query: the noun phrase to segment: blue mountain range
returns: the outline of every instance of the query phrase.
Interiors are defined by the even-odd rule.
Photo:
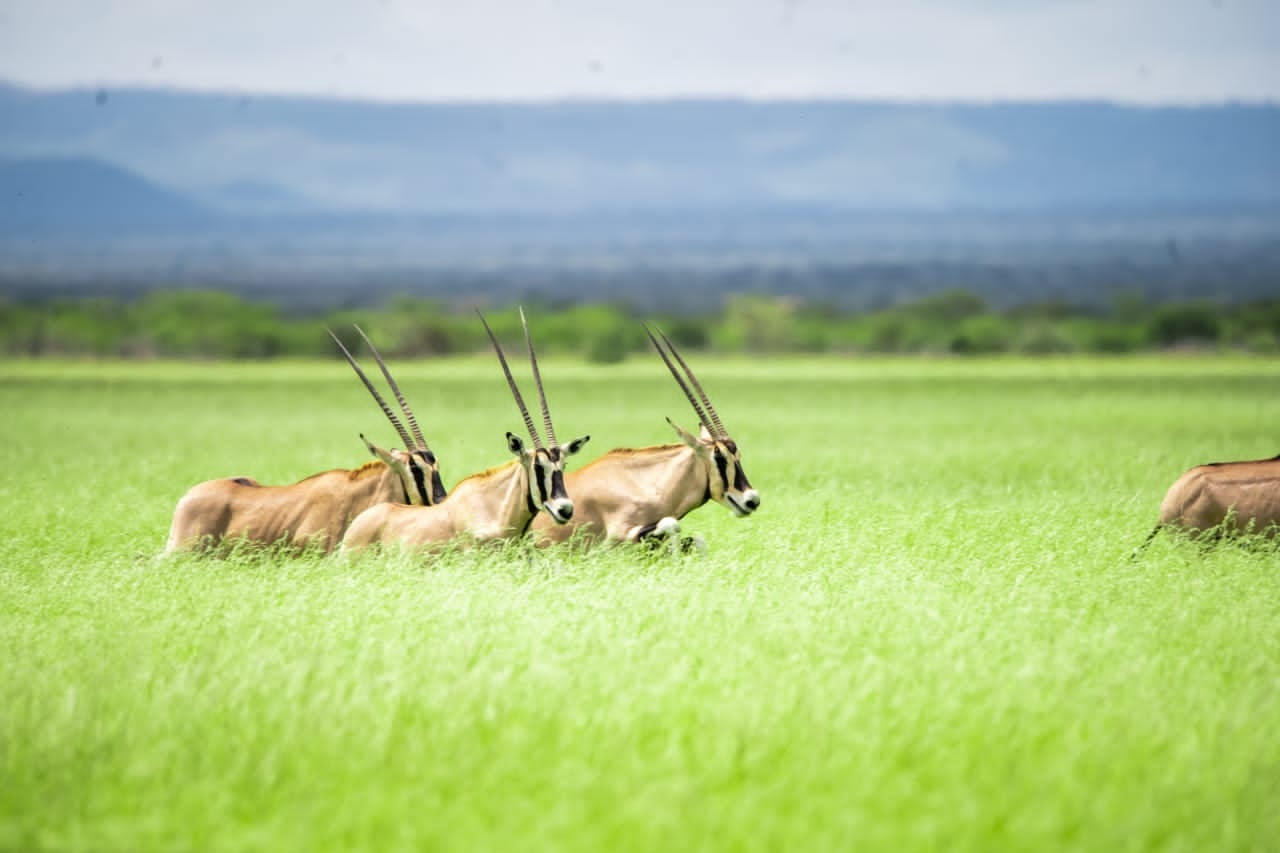
[[[917,212],[1274,207],[1280,205],[1280,106],[1267,104],[1145,108],[1102,103],[909,103],[701,101],[406,104],[126,89],[41,92],[0,85],[0,160],[4,160],[0,221],[6,228],[28,223],[153,222],[157,217],[191,224],[216,215],[521,215],[647,212],[764,211],[798,209]]]

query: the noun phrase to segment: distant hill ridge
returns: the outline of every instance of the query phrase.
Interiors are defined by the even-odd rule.
[[[536,214],[642,210],[768,210],[808,206],[850,211],[1044,210],[1090,208],[1280,206],[1280,106],[1269,104],[1180,107],[1144,107],[1082,102],[989,104],[723,101],[404,104],[129,89],[40,92],[0,85],[0,159],[4,159],[0,223],[24,216],[89,222],[104,216],[193,220],[221,211],[240,213]],[[13,187],[38,187],[38,200],[16,205]]]
[[[10,227],[21,226],[86,230],[132,228],[173,228],[186,229],[215,222],[216,217],[202,206],[179,193],[166,190],[129,171],[89,158],[64,157],[0,162],[0,226]]]

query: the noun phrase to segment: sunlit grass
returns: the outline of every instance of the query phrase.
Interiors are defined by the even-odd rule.
[[[1213,459],[1275,455],[1280,376],[1273,361],[1070,360],[1039,362],[837,361],[697,363],[765,504],[746,521],[707,505],[684,522],[709,543],[708,555],[655,559],[626,550],[581,556],[516,548],[455,554],[428,564],[396,553],[360,559],[157,559],[174,503],[188,485],[213,476],[248,474],[275,483],[364,460],[359,430],[389,444],[392,430],[341,365],[0,365],[4,511],[0,527],[0,849],[816,849],[881,848],[1267,849],[1280,834],[1280,578],[1274,549],[1228,546],[1206,552],[1161,538],[1136,562],[1127,557],[1150,529],[1162,492],[1186,466]],[[695,421],[659,363],[636,360],[614,369],[551,362],[544,370],[559,433],[594,435],[584,461],[613,446],[669,441],[664,415]],[[504,458],[503,432],[521,422],[492,363],[467,359],[398,369],[449,482]]]

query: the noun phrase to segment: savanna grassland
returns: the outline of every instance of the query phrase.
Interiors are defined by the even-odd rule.
[[[710,552],[656,559],[628,549],[584,555],[514,549],[453,554],[430,562],[389,553],[349,562],[328,558],[158,559],[174,504],[191,483],[231,474],[284,483],[366,459],[358,432],[390,445],[395,435],[342,363],[196,364],[0,362],[0,849],[109,851],[966,849],[1275,850],[1280,838],[1280,559],[1274,549],[1228,545],[1207,552],[1163,537],[1132,562],[1170,482],[1196,462],[1280,453],[1280,362],[1217,357],[1116,360],[695,360],[764,503],[749,520],[709,504],[684,520]],[[670,441],[664,416],[697,423],[657,359],[636,357],[610,368],[550,360],[543,370],[560,437],[592,434],[578,466],[610,447]],[[521,426],[492,358],[404,364],[396,370],[441,461],[446,483],[506,459],[503,431]]]

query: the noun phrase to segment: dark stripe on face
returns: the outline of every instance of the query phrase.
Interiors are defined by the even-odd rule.
[[[530,473],[531,483],[527,498],[529,511],[535,514],[544,505],[547,499],[547,487],[543,461],[540,455],[535,454],[533,458]]]
[[[539,506],[545,504],[549,497],[549,478],[546,464],[540,456],[535,459],[535,469],[536,475],[535,480],[538,492],[537,499]]]
[[[734,488],[740,492],[744,492],[750,489],[750,485],[741,466],[740,462],[735,462],[734,483]]]
[[[564,483],[563,473],[559,470],[553,470],[551,477],[551,497],[558,499],[565,499],[567,495]]]
[[[447,497],[447,493],[438,470],[433,470],[431,479],[433,495],[433,504],[437,504],[443,502]]]
[[[730,483],[728,472],[728,460],[724,454],[717,449],[714,454],[715,463],[723,486],[727,489]]]
[[[427,491],[424,470],[416,463],[411,460],[409,466],[412,473],[418,494],[424,505],[431,505],[433,502]]]

